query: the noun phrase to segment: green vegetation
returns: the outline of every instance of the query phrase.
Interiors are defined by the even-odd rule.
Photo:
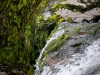
[[[69,22],[73,22],[72,18],[70,17],[68,17],[67,21]]]
[[[80,6],[78,6],[67,4],[63,4],[55,3],[50,10],[50,11],[55,12],[60,9],[64,8],[65,9],[72,10],[73,12],[77,12],[78,11],[83,12],[84,10],[84,8]]]
[[[47,55],[48,54],[51,52],[55,52],[55,51],[59,50],[59,49],[65,41],[66,40],[69,38],[70,38],[70,36],[76,35],[79,31],[83,30],[84,31],[90,31],[86,33],[90,33],[88,34],[92,33],[92,35],[95,35],[96,32],[100,29],[100,23],[96,23],[98,24],[94,24],[84,25],[84,27],[82,26],[75,26],[74,28],[74,26],[70,28],[70,27],[64,29],[65,31],[65,33],[61,35],[61,36],[56,39],[51,41],[46,48],[46,49],[42,55],[42,56],[39,62],[38,61],[38,66],[39,66],[41,70],[43,65],[42,62],[43,64],[43,60]],[[57,29],[54,29],[55,30],[51,32],[55,33],[53,32]],[[61,20],[60,18],[59,21]],[[93,34],[93,33],[94,33],[94,34]]]
[[[28,65],[29,68],[23,68],[23,70],[26,74],[27,75],[32,75],[35,68],[33,65],[34,63],[35,65],[35,61],[38,57],[40,50],[42,49],[46,42],[46,40],[50,38],[51,36],[55,31],[58,27],[61,22],[65,19],[59,16],[54,13],[52,13],[50,17],[46,20],[44,20],[43,15],[40,14],[43,13],[45,7],[48,6],[48,0],[5,0],[1,0],[0,3],[0,63],[18,64],[22,63],[20,64]],[[46,50],[43,55],[41,59],[43,59],[46,55],[47,54],[55,50],[59,49],[59,47],[65,40],[69,38],[69,32],[68,34],[64,34],[57,39],[50,43],[46,49]],[[62,5],[57,3],[50,9],[51,12],[55,12],[56,11],[60,8],[66,8],[75,12],[79,11],[83,8],[79,7],[78,7],[75,9],[74,10],[72,9],[76,7],[74,6],[66,5]],[[50,30],[48,30],[50,25],[53,25],[53,28]],[[78,28],[73,29],[77,32],[81,29],[79,28]],[[72,22],[72,19],[70,18],[68,18],[68,22]],[[42,60],[39,61],[39,66],[41,66],[41,64]],[[61,0],[63,1],[65,0]]]
[[[80,27],[76,27],[75,29],[74,27],[74,30],[76,33],[80,31],[82,29]]]
[[[38,25],[37,25],[35,21],[38,15],[40,15],[41,12],[42,14],[43,9],[48,5],[47,0],[11,0],[3,1],[1,0],[0,3],[0,62],[3,63],[7,63],[14,64],[12,63],[18,64],[16,63],[28,64],[29,68],[30,69],[24,69],[23,67],[23,71],[27,74],[25,75],[32,75],[34,70],[34,68],[33,64],[35,64],[35,60],[36,60],[38,56],[37,55],[39,54],[39,50],[43,47],[48,36],[47,35],[48,33],[42,29],[40,30]]]
[[[44,61],[43,60],[46,56],[48,54],[53,51],[59,50],[59,48],[63,43],[65,40],[69,38],[69,35],[65,34],[63,34],[55,40],[52,40],[48,45],[46,48],[46,49],[41,58],[39,62],[38,61],[38,65],[41,69],[41,65],[43,64],[40,64]]]

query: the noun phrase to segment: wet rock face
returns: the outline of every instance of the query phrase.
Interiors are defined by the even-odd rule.
[[[99,14],[100,16],[100,8],[94,8],[90,10],[83,13],[79,12],[72,12],[71,10],[65,9],[59,9],[56,13],[56,14],[61,16],[62,18],[63,16],[66,21],[68,18],[69,17],[71,17],[74,22],[81,22],[85,20],[90,21],[93,19],[94,21],[98,22],[98,21],[100,17]],[[63,14],[62,15],[62,13],[63,13]]]
[[[99,4],[100,2],[100,0],[67,0],[67,1],[60,3],[63,4],[67,4],[76,5],[77,7],[77,5],[85,7],[88,6],[94,6]]]
[[[99,1],[100,4],[100,0],[77,0],[78,2],[86,4],[87,6],[94,5],[98,4]]]
[[[70,38],[65,41],[64,42],[62,46],[57,50],[59,51],[50,52],[46,57],[44,61],[44,65],[49,66],[50,66],[54,67],[55,65],[56,64],[66,59],[67,60],[61,63],[62,64],[66,62],[69,62],[69,59],[73,57],[72,56],[75,54],[79,54],[77,53],[83,54],[86,47],[87,47],[93,43],[93,41],[98,39],[99,37],[100,39],[100,29],[99,27],[97,31],[95,31],[91,28],[90,31],[91,31],[93,31],[92,34],[87,33],[90,32],[88,31],[86,31],[85,28],[81,30],[78,32],[78,33],[71,36],[70,37]],[[72,62],[71,60],[70,63],[72,63],[75,61]],[[79,60],[78,58],[77,60]]]
[[[78,2],[87,3],[92,3],[95,2],[93,3],[100,2],[100,0],[78,0]]]

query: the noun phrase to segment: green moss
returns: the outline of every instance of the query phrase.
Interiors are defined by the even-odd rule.
[[[4,62],[12,64],[15,63],[31,64],[33,64],[36,59],[40,49],[43,47],[48,36],[47,35],[47,31],[41,30],[39,30],[39,28],[36,22],[36,19],[39,14],[40,16],[40,14],[48,4],[47,1],[48,0],[32,0],[34,1],[28,0],[20,0],[14,1],[9,0],[5,1],[0,1],[0,17],[1,15],[0,20],[0,62],[4,63]],[[27,70],[26,71],[26,75],[32,75],[33,73],[32,69],[33,69],[31,65],[30,69]],[[37,22],[42,20],[43,17],[41,15],[37,20]],[[33,42],[34,42],[36,43],[32,43]],[[35,44],[35,46],[33,45]],[[29,72],[27,71],[29,70]]]
[[[55,13],[53,14],[51,14],[53,15],[46,20],[48,21],[56,21],[58,17]]]
[[[58,25],[65,20],[64,18],[60,18],[57,22]]]
[[[44,21],[43,15],[40,15],[36,20],[36,24],[40,24],[43,20]]]
[[[56,22],[56,26],[55,27],[52,31],[48,38],[48,41],[52,35],[57,29],[62,21],[64,21],[64,18],[58,18]]]
[[[65,9],[69,9],[70,8],[66,5],[64,5],[57,3],[55,3],[50,10],[50,11],[55,12],[60,9],[65,8]]]
[[[42,64],[40,63],[42,63],[44,58],[45,58],[47,54],[53,51],[58,50],[61,45],[62,45],[65,40],[69,38],[70,37],[66,34],[63,34],[63,35],[59,37],[55,40],[51,41],[46,48],[46,49],[41,58],[39,62],[38,63],[38,67],[39,65],[40,69]]]
[[[28,75],[33,75],[35,68],[34,67],[30,65],[28,72]]]
[[[52,9],[55,9],[55,11],[59,9],[60,4],[59,3],[55,3],[52,7]]]
[[[64,9],[62,8],[66,9],[74,11],[72,12],[77,12],[78,11],[83,12],[87,10],[85,9],[81,6],[77,6],[69,4],[65,4],[55,3],[50,10],[50,11],[55,12],[60,9]],[[61,2],[64,1],[66,0],[62,0]]]
[[[58,27],[60,23],[61,22],[65,19],[58,16],[54,13],[46,20],[43,19],[43,15],[41,15],[41,14],[46,6],[48,5],[48,0],[16,0],[15,2],[10,0],[6,0],[8,1],[1,1],[0,4],[0,23],[0,62],[4,63],[4,62],[12,64],[13,63],[19,63],[28,64],[30,65],[29,69],[26,69],[25,71],[27,75],[32,75],[33,73],[34,68],[33,65],[31,66],[35,61],[39,55],[40,50],[42,49],[45,44],[46,40],[49,39],[51,36],[55,31]],[[39,66],[41,65],[42,61],[42,60],[48,53],[56,50],[60,48],[58,47],[61,46],[64,41],[69,37],[68,34],[64,34],[49,44],[40,61],[39,62]],[[76,7],[73,6],[63,5],[56,3],[51,9],[53,13],[54,10],[54,12],[61,8],[65,8],[72,9]],[[43,29],[45,28],[43,27],[53,22],[55,22],[56,23],[55,28],[50,35],[50,37],[49,36],[47,31]],[[74,30],[77,32],[80,30],[77,28]],[[93,28],[94,30],[98,29],[99,26],[98,25],[95,29]],[[69,22],[71,22],[71,19],[69,19]],[[76,8],[76,10],[78,11],[78,8]],[[91,27],[88,28],[91,29]]]
[[[74,27],[74,32],[76,33],[80,31],[82,29],[80,27],[76,27],[75,29]]]
[[[68,17],[67,21],[69,22],[73,22],[72,18],[70,17]]]
[[[62,8],[66,9],[74,11],[72,12],[82,11],[84,9],[82,7],[73,5],[67,4],[63,4],[55,3],[50,10],[50,11],[55,12],[60,9],[64,9]]]

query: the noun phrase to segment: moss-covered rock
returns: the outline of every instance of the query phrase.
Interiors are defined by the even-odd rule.
[[[91,33],[94,38],[94,36],[97,32],[98,31],[100,30],[100,23],[98,22],[99,23],[90,24],[86,24],[74,26],[74,25],[73,23],[73,28],[71,25],[67,25],[69,23],[66,23],[66,29],[65,27],[64,30],[65,30],[64,34],[63,34],[59,37],[56,39],[51,41],[45,49],[44,53],[42,54],[41,58],[38,62],[38,65],[41,69],[43,66],[44,64],[45,66],[44,62],[45,64],[45,59],[49,57],[47,57],[50,53],[57,52],[57,51],[60,52],[58,50],[61,50],[62,46],[63,48],[64,43],[68,41],[69,39],[80,36],[81,35],[88,34],[86,35],[91,35]],[[84,41],[86,37],[82,37],[84,38],[80,40],[75,41],[77,42],[72,42],[72,44],[67,44],[69,45],[65,44],[66,45],[68,45],[65,47],[69,46],[76,47],[74,46],[82,45],[82,43],[86,42]],[[80,52],[79,50],[78,52]]]

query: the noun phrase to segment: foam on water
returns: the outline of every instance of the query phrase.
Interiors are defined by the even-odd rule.
[[[92,45],[89,46],[85,49],[83,54],[77,53],[79,54],[74,54],[72,58],[70,58],[70,61],[75,61],[71,64],[69,63],[68,65],[68,62],[66,62],[62,65],[60,65],[60,63],[55,65],[54,70],[53,70],[48,66],[49,67],[45,66],[43,70],[43,72],[39,75],[100,75],[100,39],[99,39],[95,41],[94,41]],[[93,71],[97,70],[96,73]],[[99,67],[99,72],[98,70]],[[79,60],[76,60],[77,59]]]

